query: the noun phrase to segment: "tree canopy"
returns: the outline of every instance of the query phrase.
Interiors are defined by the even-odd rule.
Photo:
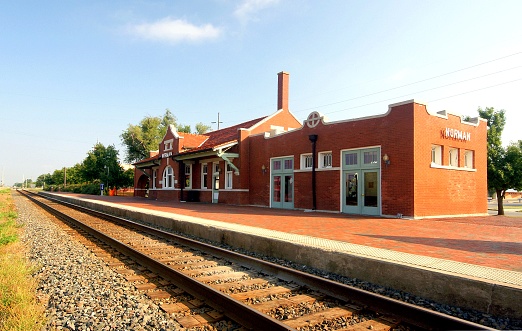
[[[176,118],[169,109],[165,109],[165,114],[161,117],[155,117],[147,116],[141,120],[138,125],[129,124],[128,128],[120,135],[122,142],[126,149],[125,161],[131,163],[141,160],[148,157],[150,151],[157,150],[159,144],[166,133],[169,125],[174,125],[178,132],[185,132],[190,133],[191,130],[190,125],[184,125],[178,124]]]
[[[513,189],[522,190],[522,140],[517,143],[512,143],[505,148],[502,145],[501,137],[506,121],[505,114],[505,110],[496,111],[493,107],[487,107],[483,109],[479,107],[478,112],[480,117],[486,120],[488,125],[487,140],[488,155],[487,164],[488,189],[496,193],[499,215],[504,215],[503,201],[506,190]]]
[[[195,125],[196,133],[200,134],[204,134],[211,130],[211,126],[203,124],[204,123],[200,122]]]
[[[131,174],[122,168],[118,161],[118,152],[113,145],[106,147],[102,143],[97,143],[92,150],[88,152],[87,156],[82,163],[81,169],[82,177],[86,181],[90,182],[97,181],[104,183],[109,187],[124,187],[133,185],[133,173]]]

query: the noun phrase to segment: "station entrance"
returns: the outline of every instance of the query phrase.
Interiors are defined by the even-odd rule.
[[[381,211],[380,180],[380,148],[367,148],[369,149],[348,150],[342,152],[342,213],[372,215],[380,215]]]
[[[294,182],[293,157],[286,157],[284,158],[275,158],[271,160],[271,207],[274,208],[294,209]]]

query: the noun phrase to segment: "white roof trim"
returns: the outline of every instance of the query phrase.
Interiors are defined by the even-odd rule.
[[[247,129],[252,130],[254,129],[260,125],[266,122],[277,115],[285,111],[284,109],[279,109],[279,110],[272,114],[267,116],[262,120],[253,125],[253,126]],[[289,110],[288,109],[289,114],[298,122],[300,122],[296,116]]]

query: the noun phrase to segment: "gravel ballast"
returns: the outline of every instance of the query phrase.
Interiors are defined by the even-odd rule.
[[[24,197],[13,193],[13,199],[17,208],[18,220],[24,227],[23,241],[26,245],[30,261],[37,264],[37,270],[34,275],[38,280],[37,296],[46,307],[46,330],[54,330],[180,330],[180,325],[165,313],[149,298],[135,289],[125,278],[111,269],[81,244],[61,229]]]

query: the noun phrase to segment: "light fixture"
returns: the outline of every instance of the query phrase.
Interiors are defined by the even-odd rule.
[[[386,166],[390,165],[390,160],[388,155],[386,154],[384,154],[382,158]]]
[[[266,174],[267,170],[264,164],[263,164],[261,168],[262,169],[262,173],[265,174]]]

